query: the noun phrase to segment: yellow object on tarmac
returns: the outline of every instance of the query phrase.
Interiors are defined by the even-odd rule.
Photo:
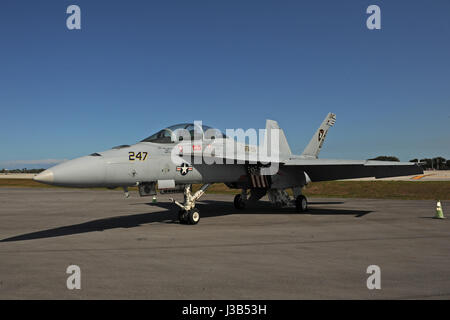
[[[435,218],[438,219],[443,219],[445,218],[443,212],[441,204],[441,203],[438,199],[436,210],[436,214]]]

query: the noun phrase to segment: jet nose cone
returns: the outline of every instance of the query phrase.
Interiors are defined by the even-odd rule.
[[[54,175],[52,171],[50,170],[46,170],[33,177],[33,180],[38,182],[45,183],[52,183],[54,180]]]

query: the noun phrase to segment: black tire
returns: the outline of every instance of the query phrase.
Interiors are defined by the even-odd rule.
[[[199,210],[194,208],[195,209],[189,210],[189,211],[187,215],[187,219],[189,224],[193,225],[197,224],[200,220],[200,215]]]
[[[180,209],[178,215],[178,219],[179,217],[180,224],[186,224],[187,222],[187,215],[185,210],[184,209]]]
[[[242,199],[242,195],[241,194],[237,194],[234,198],[234,206],[235,208],[240,210],[245,208],[245,203]]]
[[[302,195],[299,195],[296,199],[296,211],[299,212],[304,212],[308,211],[308,203],[306,197]]]

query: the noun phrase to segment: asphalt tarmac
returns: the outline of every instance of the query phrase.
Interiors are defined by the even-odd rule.
[[[205,195],[197,205],[202,215],[199,225],[180,225],[176,219],[178,209],[168,201],[169,195],[159,196],[156,204],[149,197],[140,198],[134,193],[126,200],[120,191],[40,188],[0,188],[0,299],[418,299],[450,299],[450,221],[433,219],[437,202],[423,200],[310,199],[310,212],[299,214],[288,208],[280,209],[263,202],[244,211],[234,210],[232,195]],[[65,284],[69,275],[65,272],[69,265],[78,265],[81,271],[81,289],[69,290]],[[381,271],[381,289],[368,290],[366,283],[368,265],[378,265]],[[450,201],[443,201],[444,214],[449,213]],[[175,194],[175,199],[182,199],[182,194]]]

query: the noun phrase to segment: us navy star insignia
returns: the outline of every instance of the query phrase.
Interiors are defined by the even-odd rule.
[[[181,173],[181,175],[185,176],[188,172],[193,170],[192,166],[188,165],[187,163],[183,163],[181,166],[177,166],[176,169],[177,171]]]

